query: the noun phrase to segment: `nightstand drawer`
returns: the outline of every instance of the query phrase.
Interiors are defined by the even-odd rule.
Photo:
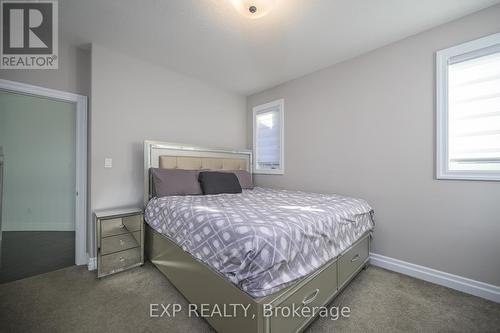
[[[107,237],[140,230],[142,223],[142,215],[135,215],[131,216],[124,217],[111,219],[103,219],[101,225],[101,237]]]
[[[124,269],[136,264],[141,264],[141,248],[134,248],[116,253],[101,256],[101,273],[104,275],[113,273]]]
[[[137,247],[141,246],[141,231],[137,231],[137,232],[121,234],[121,235],[112,236],[101,239],[101,254],[104,255]]]

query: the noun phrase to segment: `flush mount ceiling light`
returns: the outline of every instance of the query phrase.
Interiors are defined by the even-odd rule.
[[[260,18],[264,16],[270,12],[278,0],[232,0],[234,6],[238,11],[239,13],[248,18],[255,19]]]

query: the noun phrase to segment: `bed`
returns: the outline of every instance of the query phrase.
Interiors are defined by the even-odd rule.
[[[144,145],[144,164],[146,239],[145,243],[146,255],[152,262],[192,304],[223,308],[237,304],[245,305],[245,311],[242,307],[236,308],[233,316],[210,316],[205,318],[218,332],[298,332],[305,328],[316,316],[290,317],[271,309],[302,307],[316,308],[326,305],[368,264],[373,215],[370,206],[363,200],[339,196],[260,188],[245,190],[240,194],[228,194],[153,198],[149,170],[153,167],[199,170],[251,170],[252,151],[232,151],[158,142],[146,141]]]

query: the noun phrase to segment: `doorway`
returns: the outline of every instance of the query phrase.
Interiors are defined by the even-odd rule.
[[[86,97],[0,79],[0,161],[0,261],[0,284],[51,271],[76,264],[87,264],[86,243]]]

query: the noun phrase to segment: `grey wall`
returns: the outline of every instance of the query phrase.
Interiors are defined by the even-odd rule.
[[[91,177],[91,210],[133,205],[143,207],[143,141],[147,139],[154,140],[176,142],[218,147],[241,148],[246,146],[246,97],[229,93],[191,78],[110,50],[96,44],[92,46],[92,92],[91,150],[92,154]],[[113,168],[104,169],[104,160],[107,156],[113,159]]]
[[[255,95],[248,97],[247,146],[252,145],[251,110],[253,106],[279,98],[285,98],[285,176],[256,176],[257,185],[350,195],[367,199],[376,211],[376,229],[372,251],[376,253],[500,286],[500,182],[460,181],[435,180],[434,175],[434,148],[435,144],[434,123],[434,54],[437,50],[500,31],[500,5],[491,8],[420,34]]]
[[[90,92],[90,51],[69,44],[63,39],[59,39],[59,68],[55,70],[31,69],[0,69],[0,78],[64,91],[88,96]]]

